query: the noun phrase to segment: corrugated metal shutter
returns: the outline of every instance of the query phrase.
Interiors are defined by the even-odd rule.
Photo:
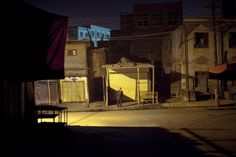
[[[56,80],[41,80],[39,81],[35,81],[35,101],[36,105],[43,104],[59,104],[59,96],[58,81]]]

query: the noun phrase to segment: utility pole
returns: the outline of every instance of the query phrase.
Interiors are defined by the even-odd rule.
[[[211,0],[211,6],[212,20],[213,33],[214,43],[214,64],[215,66],[218,65],[218,57],[217,48],[217,44],[216,29],[216,22],[215,18],[216,20],[215,13],[215,8],[217,7],[215,3],[215,0]]]
[[[188,50],[188,34],[187,27],[188,26],[184,25],[184,29],[185,33],[184,31],[185,35],[185,40],[184,38],[185,42],[185,62],[186,74],[185,79],[186,77],[186,95],[188,103],[190,101],[190,97],[189,84],[189,65]]]
[[[218,64],[218,58],[217,45],[217,41],[216,26],[216,7],[217,9],[218,5],[217,6],[215,0],[211,0],[211,5],[207,7],[211,9],[211,18],[212,22],[213,34],[213,41],[214,45],[213,49],[215,50],[213,50],[214,56],[214,66],[217,66]],[[216,104],[218,107],[219,103],[219,92],[220,94],[219,85],[219,81],[217,78],[216,82],[215,97]]]

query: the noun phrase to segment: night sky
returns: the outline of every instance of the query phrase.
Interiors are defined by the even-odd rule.
[[[37,7],[41,8],[50,12],[70,17],[69,18],[69,25],[75,25],[82,22],[89,23],[99,24],[108,27],[112,29],[119,29],[119,18],[120,12],[126,12],[124,11],[132,12],[132,5],[135,3],[150,3],[169,2],[173,2],[178,0],[95,0],[40,0],[23,0],[30,3]],[[209,5],[210,0],[183,0],[183,12],[185,16],[209,16],[209,12],[206,8],[208,2]]]

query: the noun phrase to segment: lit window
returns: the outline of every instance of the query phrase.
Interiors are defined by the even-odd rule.
[[[208,33],[195,33],[195,43],[194,47],[197,48],[208,48]]]
[[[76,56],[77,54],[77,50],[75,49],[69,49],[67,55],[70,56]]]

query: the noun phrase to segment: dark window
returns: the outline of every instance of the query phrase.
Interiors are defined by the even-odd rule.
[[[138,15],[137,18],[137,25],[140,26],[148,26],[148,14],[144,14],[142,15]]]
[[[195,43],[194,47],[197,48],[208,48],[208,33],[195,33]]]
[[[160,13],[157,13],[152,15],[153,25],[157,26],[162,25],[164,25],[164,14]]]
[[[236,86],[236,80],[232,80],[232,86]]]
[[[230,32],[229,35],[229,48],[236,48],[236,32]]]
[[[177,13],[168,13],[167,16],[168,21],[168,25],[174,25],[179,23],[179,18],[180,20],[179,16],[181,16]]]

